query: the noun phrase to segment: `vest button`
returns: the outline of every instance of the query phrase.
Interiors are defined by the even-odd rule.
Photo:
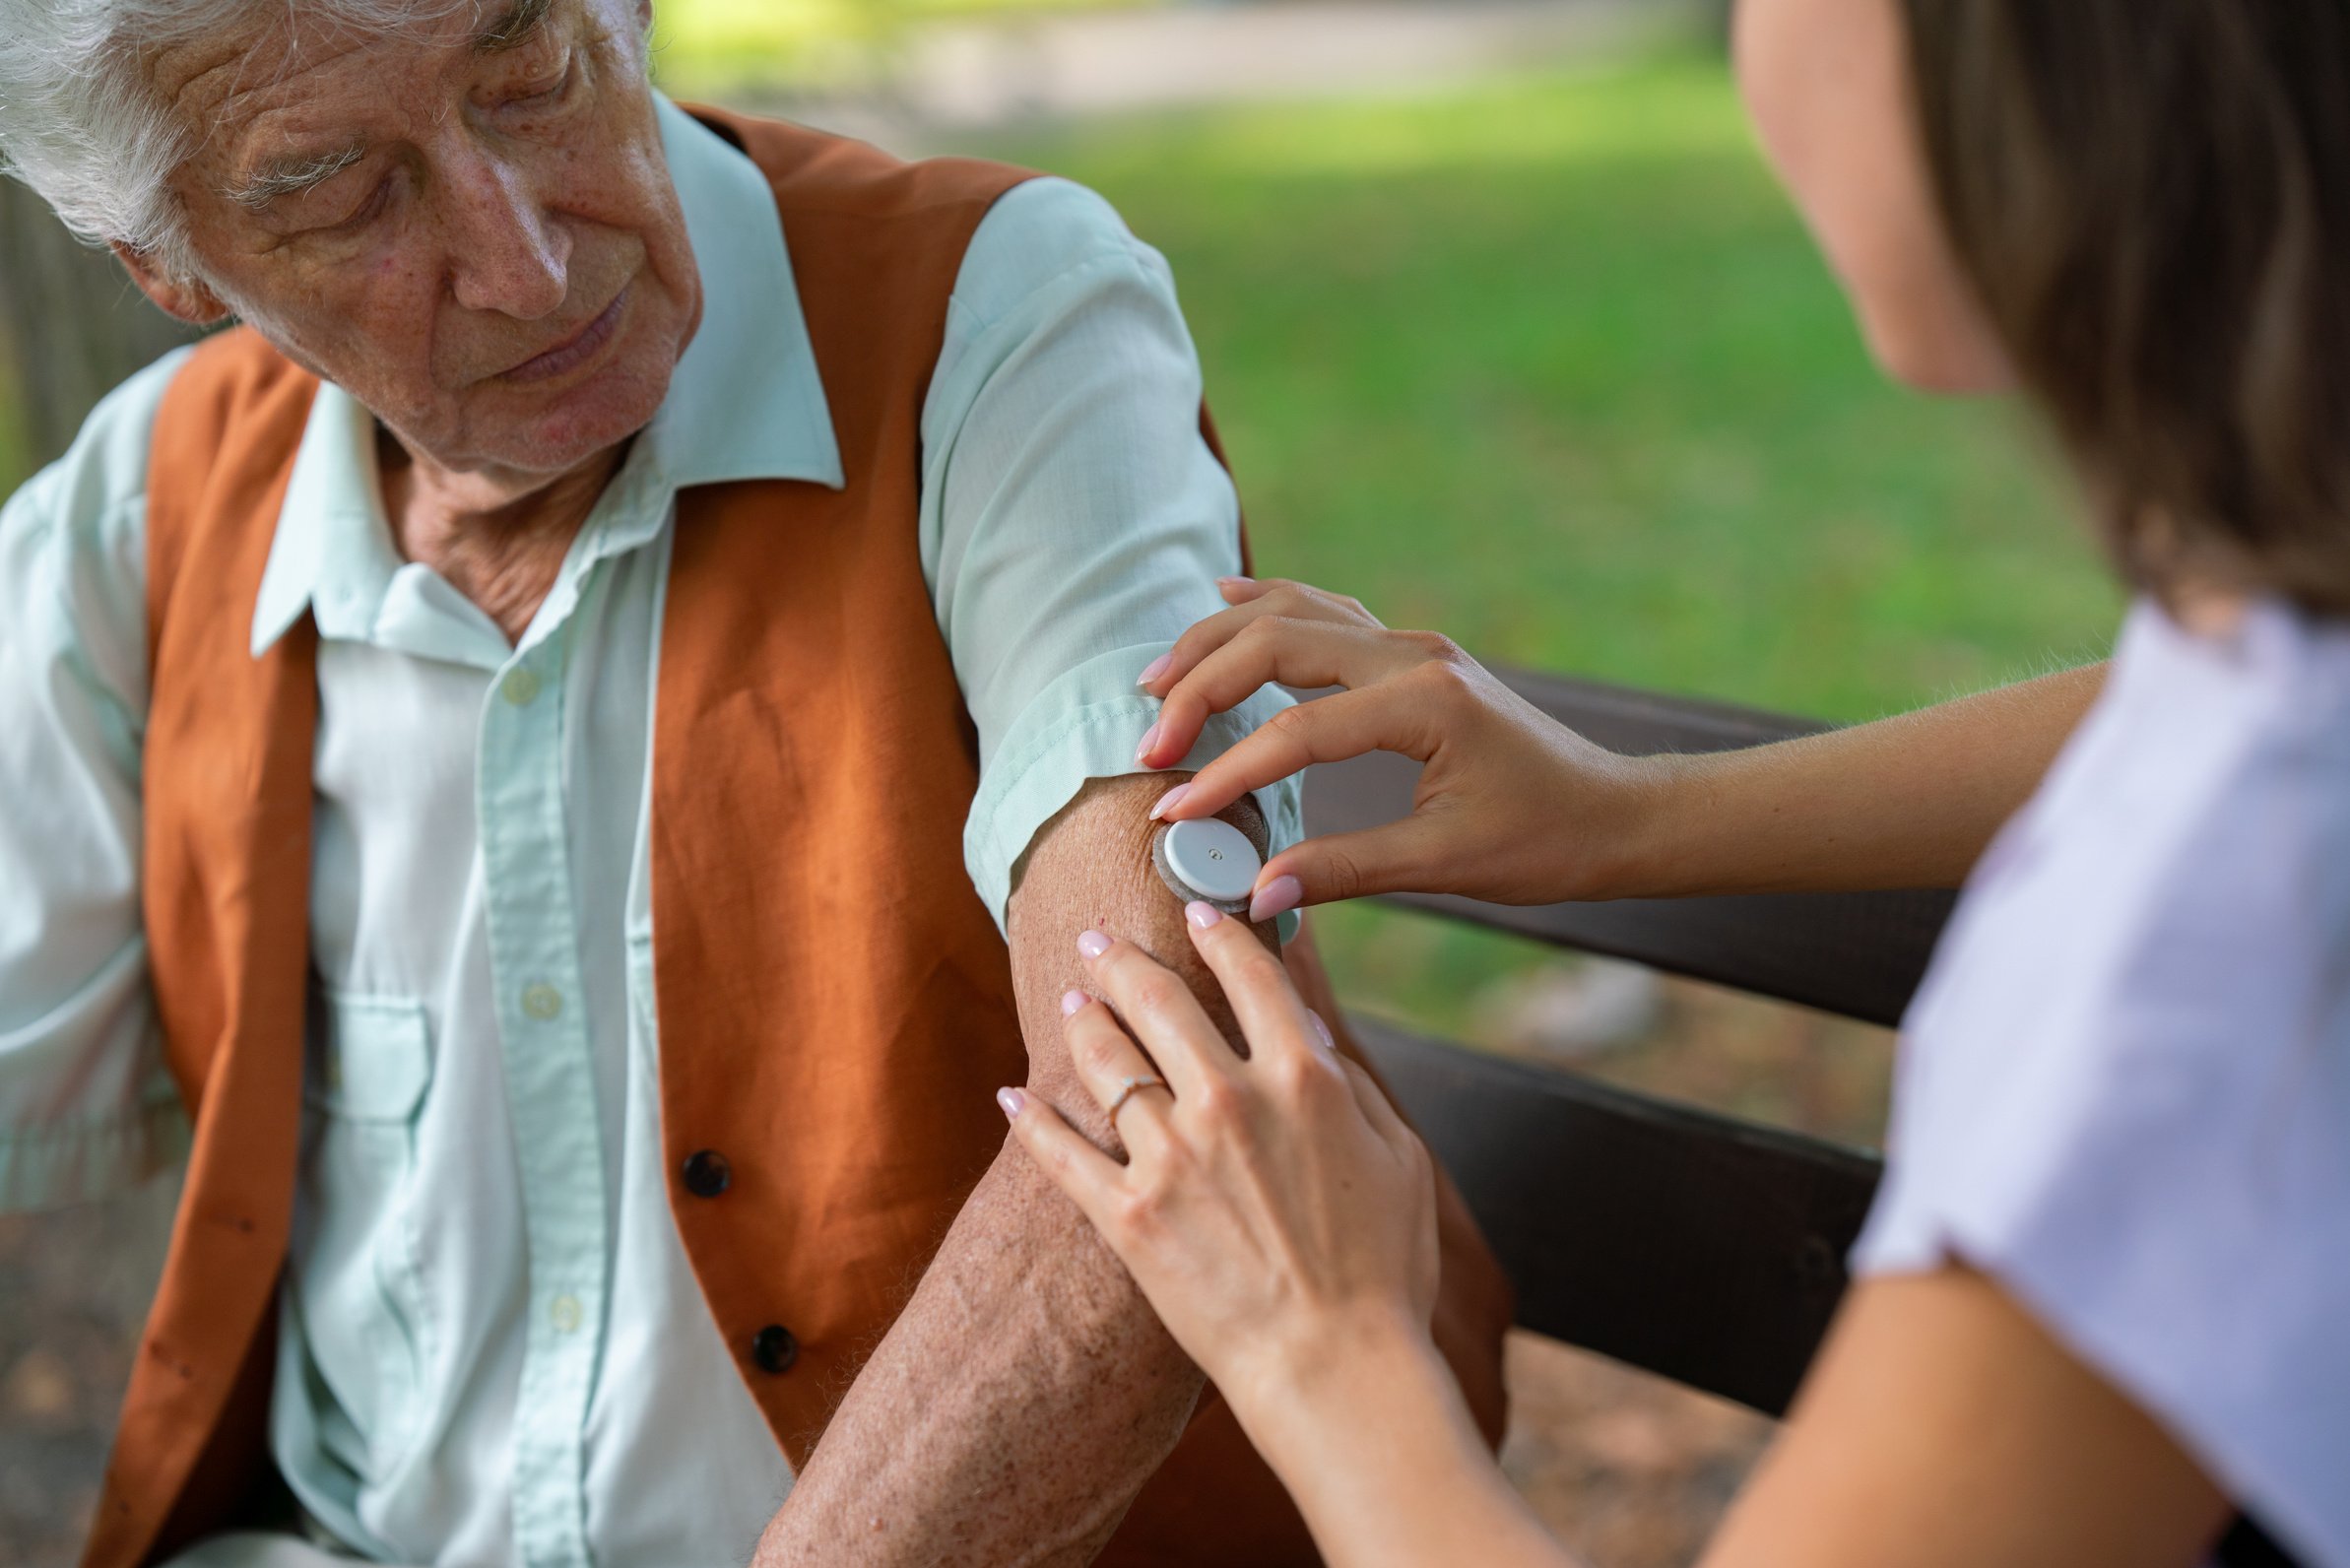
[[[713,1149],[702,1149],[692,1153],[685,1160],[682,1173],[685,1186],[691,1195],[705,1199],[714,1198],[726,1192],[731,1184],[731,1165],[724,1155]]]
[[[799,1347],[795,1335],[781,1325],[770,1325],[761,1329],[751,1338],[751,1357],[762,1370],[773,1375],[789,1372],[798,1359]]]

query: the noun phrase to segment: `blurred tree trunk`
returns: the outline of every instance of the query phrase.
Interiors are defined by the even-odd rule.
[[[1730,39],[1734,0],[1704,0],[1704,11],[1710,36],[1727,53]]]
[[[0,342],[29,460],[38,465],[62,452],[94,403],[129,374],[197,333],[163,314],[141,295],[113,256],[79,244],[34,192],[14,179],[0,177]]]

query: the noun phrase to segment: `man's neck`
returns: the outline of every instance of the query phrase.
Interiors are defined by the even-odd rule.
[[[444,470],[415,453],[378,425],[377,448],[383,497],[396,547],[406,558],[431,567],[493,619],[511,642],[519,639],[554,585],[571,544],[626,453],[626,441],[598,453],[578,468],[551,480],[515,482]]]

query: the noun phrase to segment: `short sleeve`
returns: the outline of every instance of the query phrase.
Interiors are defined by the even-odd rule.
[[[1017,866],[1038,829],[1091,779],[1142,772],[1134,755],[1157,705],[1136,686],[1141,671],[1194,621],[1224,608],[1213,579],[1241,570],[1236,490],[1201,433],[1202,372],[1163,259],[1132,235],[1103,199],[1064,180],[1035,179],[1000,199],[971,241],[950,307],[947,335],[924,414],[923,567],[980,744],[981,784],[964,830],[965,862],[974,883],[1001,925]],[[1213,720],[1183,767],[1197,768],[1272,716],[1288,699],[1269,690]],[[1299,786],[1292,780],[1258,793],[1277,850],[1301,834]]]
[[[1956,1259],[1992,1276],[2079,1358],[2164,1424],[2243,1506],[2312,1563],[2350,1564],[2350,640],[2269,611],[2231,647],[2204,646],[2147,611],[2134,617],[2107,693],[2035,800],[1996,841],[1967,893],[1906,1025],[1886,1181],[1853,1259],[1859,1274],[1926,1271]]]

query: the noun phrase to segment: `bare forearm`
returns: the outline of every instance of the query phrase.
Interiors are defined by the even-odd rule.
[[[908,1307],[862,1372],[762,1543],[758,1565],[1059,1565],[1090,1562],[1133,1497],[1178,1439],[1202,1388],[1202,1377],[1160,1328],[1118,1265],[1065,1199],[1047,1189],[1015,1148],[999,1157],[965,1207]]]
[[[1416,1328],[1399,1325],[1328,1344],[1318,1365],[1300,1366],[1279,1394],[1239,1410],[1245,1428],[1298,1502],[1331,1568],[1420,1568],[1436,1562],[1472,1562],[1492,1568],[1574,1568],[1574,1561],[1525,1505],[1492,1460],[1442,1358]]]
[[[1624,882],[1649,896],[1958,885],[2000,825],[2028,799],[2101,688],[2105,665],[2060,673],[1867,725],[1741,751],[1654,759],[1644,840],[1631,851],[1642,864]]]
[[[759,1566],[1078,1565],[1090,1560],[1180,1437],[1205,1383],[1081,1213],[1009,1142],[959,1215],[906,1309],[861,1373],[760,1546]],[[1115,1146],[1108,1125],[1077,1080],[1063,1045],[1059,997],[1084,979],[1075,937],[1094,925],[1186,960],[1187,980],[1215,992],[1179,929],[1180,908],[1148,866],[1146,807],[1168,784],[1162,776],[1099,781],[1042,831],[1012,907],[1013,972],[1031,1064],[1028,1086],[1105,1146]],[[1253,805],[1233,814],[1262,837]]]

